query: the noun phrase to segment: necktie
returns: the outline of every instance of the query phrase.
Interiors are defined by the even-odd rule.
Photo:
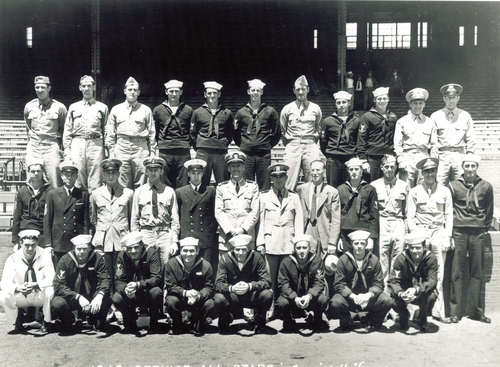
[[[255,113],[253,113],[252,118],[247,128],[247,134],[249,134],[253,131],[252,130],[255,123],[256,133],[256,134],[259,132],[260,128],[260,122],[257,114]]]
[[[236,189],[236,193],[239,193],[240,187],[238,182],[237,181],[235,188]]]
[[[67,201],[68,203],[72,195],[72,190],[70,189],[68,189],[67,192],[68,197]]]
[[[313,191],[310,215],[310,220],[312,225],[315,225],[317,220],[317,187],[315,184],[314,189],[314,191]]]
[[[358,90],[358,91],[362,89],[362,85],[361,81],[358,81],[357,84],[356,90]]]
[[[453,111],[449,111],[447,115],[448,121],[452,122],[453,120],[454,115]]]
[[[129,116],[132,114],[133,109],[133,105],[128,105],[127,110],[128,108]]]
[[[157,218],[159,213],[158,212],[158,201],[157,192],[157,188],[154,184],[151,188],[152,192],[152,212],[154,217]]]
[[[197,185],[194,189],[195,194],[198,194],[199,192]]]
[[[342,121],[340,125],[340,127],[338,135],[337,143],[336,147],[339,148],[341,142],[342,136],[343,135],[345,134],[347,139],[346,142],[348,142],[349,141],[347,132],[346,131],[346,124]]]
[[[278,194],[277,196],[280,203],[281,205],[283,197],[282,192],[281,190],[278,190]]]
[[[115,191],[114,188],[111,187],[111,199],[113,199],[115,195]]]
[[[302,103],[301,106],[300,111],[300,115],[301,117],[304,116],[306,109],[306,107],[304,103]]]
[[[34,258],[30,261],[23,259],[23,261],[28,267],[25,274],[24,278],[24,282],[36,282],[37,280],[35,272],[33,266],[34,262]]]

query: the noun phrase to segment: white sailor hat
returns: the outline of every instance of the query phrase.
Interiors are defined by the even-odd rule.
[[[221,90],[223,86],[220,84],[214,81],[208,81],[203,83],[205,89],[214,89],[218,91],[220,91]]]
[[[36,158],[35,158],[27,162],[27,168],[31,167],[33,165],[41,165],[39,166],[44,167],[44,163],[43,160]]]
[[[415,244],[419,244],[425,241],[429,236],[428,232],[421,230],[418,229],[411,232],[405,236],[405,242],[410,245]]]
[[[389,88],[387,87],[379,87],[373,91],[373,95],[375,99],[376,98],[383,95],[388,95],[389,93]]]
[[[25,230],[23,230],[18,233],[19,238],[22,239],[29,237],[33,237],[38,238],[40,234],[41,233],[37,230],[27,229]]]
[[[189,160],[184,163],[184,167],[189,170],[199,169],[203,170],[206,166],[206,162],[204,160],[200,159],[192,159],[190,160]]]
[[[92,237],[91,235],[81,234],[74,237],[70,240],[73,244],[75,246],[86,244],[88,244],[90,245],[92,241]]]
[[[331,275],[335,274],[337,266],[337,265],[339,258],[335,255],[330,255],[327,255],[324,260],[325,272],[327,275]]]
[[[348,71],[347,74],[348,75],[353,75],[353,72],[352,71]]]
[[[91,84],[95,84],[95,81],[92,76],[85,75],[81,77],[80,81],[80,85],[91,83]]]
[[[179,243],[179,244],[181,248],[185,246],[196,246],[196,248],[199,244],[199,239],[197,239],[193,237],[187,237],[185,238],[180,240]]]
[[[166,90],[173,88],[183,89],[183,82],[176,80],[171,80],[164,84]]]
[[[459,95],[463,92],[463,88],[461,85],[453,83],[452,83],[444,85],[440,88],[440,92],[444,95]]]
[[[292,238],[292,242],[294,246],[299,242],[307,242],[311,245],[314,241],[313,237],[310,235],[304,234],[301,234],[297,235]]]
[[[70,160],[66,160],[61,163],[60,163],[59,167],[62,172],[67,171],[78,171],[80,168],[79,164]]]
[[[45,76],[36,76],[34,79],[34,84],[46,84],[50,85],[50,81],[49,77]]]
[[[345,100],[350,101],[350,100],[352,96],[351,94],[345,91],[340,91],[338,92],[333,94],[334,99],[337,100]]]
[[[229,153],[225,155],[225,159],[227,164],[237,162],[245,163],[246,159],[246,155],[242,152],[238,151],[237,152]]]
[[[127,234],[121,239],[120,244],[123,247],[133,246],[134,245],[141,242],[143,237],[142,233],[138,231],[134,231]]]
[[[133,77],[129,77],[126,82],[125,85],[126,86],[131,85],[135,85],[139,86],[139,84]]]
[[[475,154],[469,153],[468,153],[462,156],[462,162],[471,162],[475,163],[479,165],[480,161],[481,161],[481,157]]]
[[[233,237],[228,241],[233,247],[247,247],[250,243],[252,239],[252,236],[245,234],[241,234]]]
[[[294,85],[308,86],[308,82],[305,76],[303,75],[298,78],[297,79],[294,83]]]
[[[256,79],[251,80],[247,81],[249,89],[250,88],[254,88],[263,89],[266,84],[261,81],[262,80]]]
[[[363,165],[363,161],[360,159],[356,157],[354,157],[352,158],[346,162],[345,163],[346,167],[349,168],[355,166],[361,166]]]
[[[366,241],[368,240],[370,236],[370,232],[362,230],[358,230],[351,232],[348,236],[351,240],[352,241],[358,241],[362,240]]]
[[[429,157],[421,160],[416,164],[416,168],[423,171],[424,170],[435,168],[437,168],[439,164],[439,160],[437,158],[433,158]]]
[[[406,100],[407,102],[411,102],[413,100],[422,100],[426,101],[428,99],[429,95],[428,91],[422,88],[415,88],[411,90],[406,94]]]
[[[289,166],[283,163],[277,163],[272,165],[267,168],[267,172],[271,175],[276,174],[286,174],[289,169]]]

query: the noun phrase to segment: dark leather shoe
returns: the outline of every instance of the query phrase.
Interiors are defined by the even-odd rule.
[[[423,325],[420,325],[419,328],[420,332],[423,333],[427,333],[429,332],[429,328],[427,324]]]
[[[483,315],[478,318],[474,317],[470,317],[470,319],[477,321],[478,321],[485,323],[489,323],[487,324],[491,323],[491,319]]]
[[[456,316],[450,316],[450,322],[453,323],[457,323],[459,322],[459,318]]]
[[[433,319],[440,322],[444,324],[451,324],[450,318],[447,318],[432,316]]]

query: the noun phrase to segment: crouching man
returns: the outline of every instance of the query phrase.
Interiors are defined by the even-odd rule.
[[[150,320],[148,333],[154,333],[159,331],[159,327],[158,320],[163,313],[162,306],[163,297],[160,256],[158,250],[155,246],[151,246],[147,249],[142,241],[143,235],[141,232],[131,232],[124,236],[120,243],[123,249],[118,255],[117,262],[115,280],[116,291],[112,298],[114,306],[123,314],[123,322],[124,326],[123,333],[138,334],[136,307],[145,307],[149,308]]]
[[[430,251],[426,249],[425,241],[428,236],[427,232],[416,230],[406,236],[405,241],[408,248],[396,258],[391,273],[388,285],[391,291],[394,302],[393,308],[399,314],[400,324],[400,328],[404,331],[408,330],[409,314],[407,307],[409,303],[415,304],[419,306],[419,310],[418,325],[421,332],[428,332],[427,319],[427,310],[432,308],[437,298],[435,292],[437,281],[438,265],[436,257]]]
[[[169,335],[182,333],[182,311],[189,311],[191,314],[191,324],[194,335],[199,336],[203,335],[205,322],[206,318],[213,318],[214,301],[211,297],[213,292],[213,271],[210,263],[199,256],[199,240],[192,237],[186,237],[180,241],[180,254],[168,261],[165,270],[165,283],[167,291],[167,295],[165,304],[168,312],[173,321],[173,326],[169,333]]]
[[[284,332],[290,332],[295,330],[295,321],[292,315],[312,311],[315,316],[306,318],[306,322],[311,321],[311,326],[314,331],[320,331],[328,328],[322,319],[322,314],[326,310],[327,302],[327,297],[323,292],[325,285],[323,261],[319,255],[311,252],[311,243],[314,239],[309,235],[298,235],[293,238],[294,252],[282,261],[279,271],[278,280],[280,295],[277,301],[277,307],[282,315]]]
[[[331,305],[340,319],[340,329],[343,331],[350,331],[352,327],[352,320],[350,312],[358,313],[363,312],[367,312],[367,316],[368,322],[367,331],[378,331],[382,326],[385,316],[392,306],[392,300],[387,294],[383,292],[384,286],[383,273],[379,259],[370,251],[366,250],[370,232],[358,230],[348,234],[352,244],[352,250],[343,254],[340,258],[337,264],[334,287],[335,294],[331,301]]]
[[[14,329],[8,332],[14,334],[22,332],[24,328],[19,312],[19,308],[36,307],[42,307],[44,318],[40,331],[46,334],[47,326],[51,320],[50,302],[53,296],[53,288],[52,284],[54,277],[54,269],[50,252],[45,250],[38,246],[38,239],[40,232],[36,230],[24,230],[19,232],[20,245],[20,249],[8,257],[5,263],[2,275],[0,297],[0,304],[5,311],[8,327],[14,325]]]
[[[233,236],[229,241],[233,249],[220,257],[216,282],[215,286],[216,292],[214,299],[216,309],[219,315],[219,333],[227,333],[229,330],[229,326],[233,319],[234,313],[243,314],[243,308],[255,309],[255,333],[263,333],[265,329],[266,319],[266,313],[270,308],[273,301],[273,295],[270,289],[271,280],[267,270],[265,260],[261,254],[248,248],[252,239],[251,235],[242,235]]]
[[[90,325],[95,329],[104,330],[107,313],[111,304],[109,293],[110,283],[103,256],[95,252],[91,247],[92,235],[79,235],[71,239],[74,246],[73,250],[62,256],[56,268],[56,274],[54,278],[54,297],[51,302],[53,318],[61,322],[61,331],[68,331],[73,327],[74,331],[79,331],[83,325],[80,316],[86,316]],[[79,315],[76,321],[72,311],[78,311]]]

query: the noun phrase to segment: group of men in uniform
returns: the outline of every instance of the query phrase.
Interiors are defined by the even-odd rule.
[[[480,160],[474,153],[473,121],[468,113],[456,107],[463,88],[455,83],[441,87],[446,107],[427,118],[422,112],[429,92],[417,87],[405,95],[411,110],[400,120],[388,109],[388,87],[373,90],[374,107],[359,118],[351,109],[351,95],[343,91],[334,94],[337,112],[323,120],[320,107],[307,99],[309,87],[305,76],[298,77],[292,89],[297,99],[283,108],[280,115],[261,101],[265,84],[257,79],[248,81],[249,103],[234,116],[219,103],[222,85],[215,82],[204,82],[206,103],[195,110],[180,101],[183,83],[174,79],[164,84],[167,100],[153,110],[138,102],[139,84],[130,77],[123,90],[127,100],[111,109],[94,99],[95,81],[86,75],[80,81],[83,100],[72,105],[67,113],[64,106],[49,97],[50,83],[48,77],[35,77],[36,99],[26,104],[25,117],[29,135],[27,154],[28,182],[19,192],[14,216],[13,239],[17,251],[9,258],[4,271],[0,301],[9,309],[8,320],[16,332],[24,329],[16,309],[30,306],[43,307],[43,329],[57,322],[63,330],[81,327],[83,317],[97,329],[105,328],[112,303],[127,332],[138,333],[136,307],[149,308],[151,333],[160,330],[158,322],[166,310],[172,322],[171,335],[183,332],[183,324],[189,323],[196,336],[217,316],[221,333],[229,332],[233,318],[243,316],[256,332],[263,332],[268,318],[282,317],[284,331],[296,330],[295,317],[304,317],[312,330],[325,330],[324,310],[339,318],[341,331],[350,331],[357,316],[370,330],[379,330],[391,306],[400,314],[400,329],[408,329],[408,302],[420,305],[420,314],[415,319],[421,331],[428,331],[426,308],[434,304],[432,316],[443,323],[458,323],[462,315],[462,278],[467,252],[471,262],[471,318],[490,323],[480,303],[484,241],[493,217],[493,194],[491,185],[476,175]],[[454,248],[450,318],[445,316],[442,285],[447,251]],[[281,139],[285,145],[284,163],[271,164],[271,150]],[[37,275],[32,262],[43,262],[44,273]],[[237,152],[227,153],[232,140],[241,148]],[[301,169],[306,183],[297,187]],[[196,148],[196,159],[190,159],[189,148]],[[61,142],[65,159],[60,163]],[[213,172],[215,187],[209,185]]]

